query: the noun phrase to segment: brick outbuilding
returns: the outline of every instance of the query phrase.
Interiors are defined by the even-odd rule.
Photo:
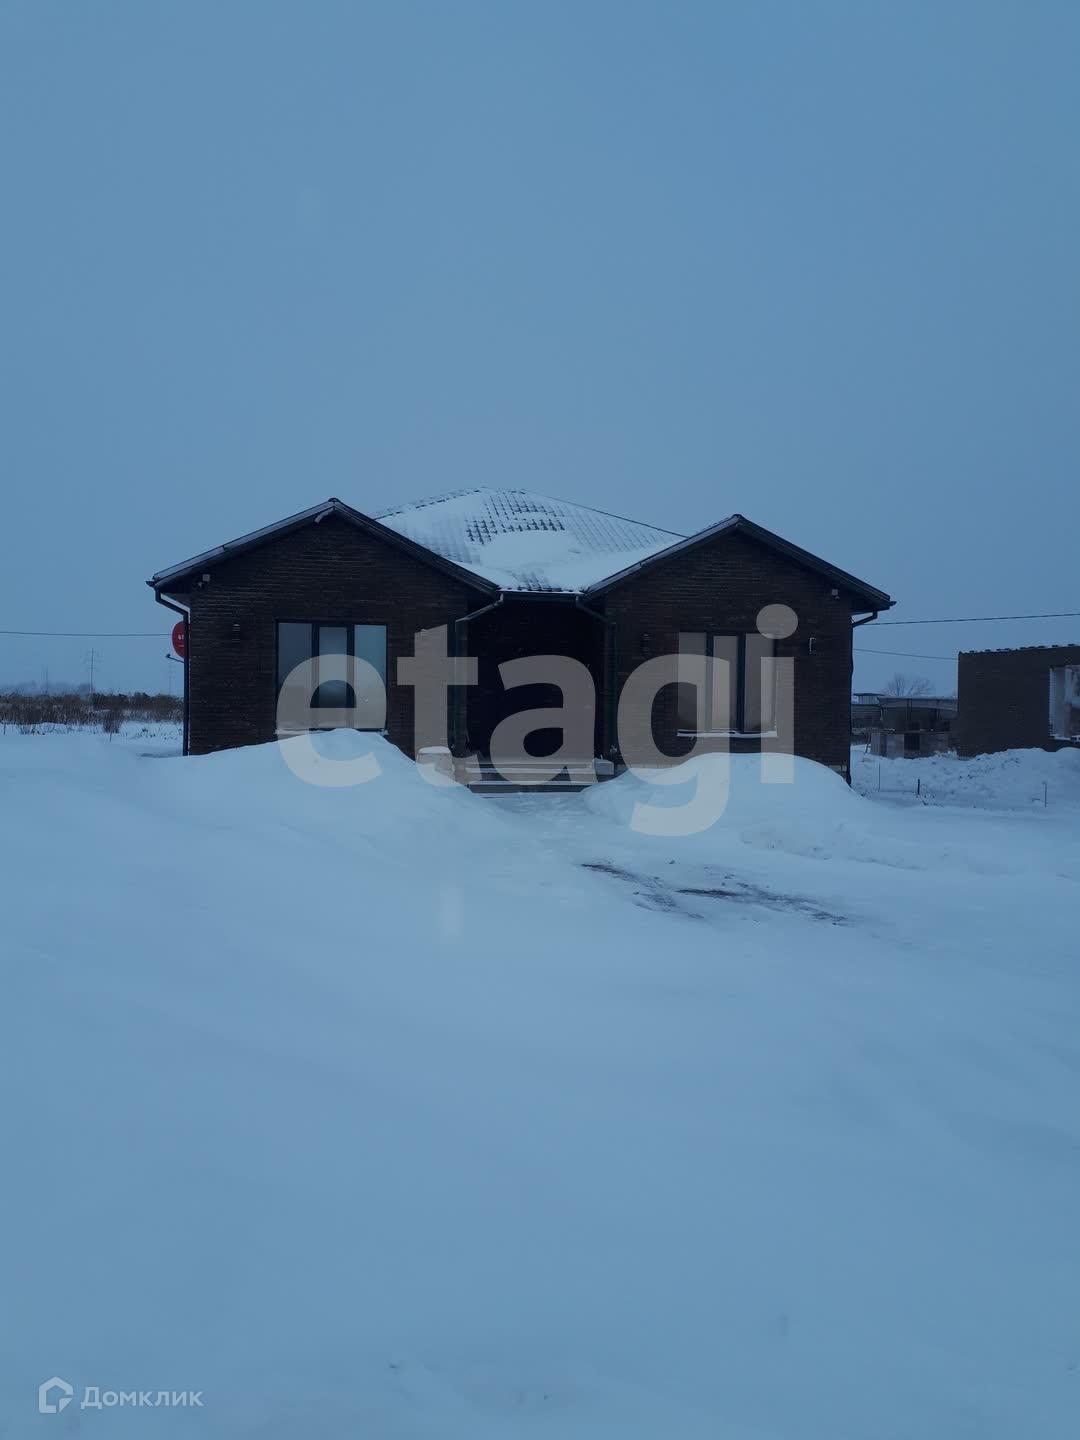
[[[1015,748],[1057,749],[1080,743],[1080,644],[966,652],[960,652],[958,663],[958,718],[956,730],[958,751],[963,757]]]

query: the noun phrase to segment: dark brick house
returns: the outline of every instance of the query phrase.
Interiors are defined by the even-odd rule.
[[[1080,743],[1080,644],[959,653],[958,665],[958,700],[957,749],[963,757],[1021,747],[1054,750]]]
[[[364,728],[378,728],[408,754],[440,737],[415,733],[412,686],[401,681],[398,663],[414,655],[416,634],[446,626],[449,654],[477,657],[476,684],[453,686],[447,704],[445,736],[455,754],[485,753],[498,721],[518,711],[561,704],[557,685],[503,686],[498,666],[528,654],[570,656],[586,668],[595,685],[592,756],[620,762],[617,710],[628,676],[657,656],[707,655],[730,661],[731,692],[716,700],[683,683],[667,683],[641,715],[624,705],[623,722],[646,725],[657,747],[674,759],[696,745],[754,751],[773,733],[759,653],[793,662],[793,751],[848,774],[853,627],[893,604],[888,595],[738,515],[688,537],[529,492],[478,488],[369,518],[336,498],[160,572],[149,581],[157,599],[185,617],[185,748],[193,754],[275,739],[279,692],[294,664],[317,655],[347,655],[369,661],[385,678],[385,707]],[[763,606],[789,606],[793,630],[763,639],[756,626]],[[532,754],[551,754],[558,746],[558,731],[540,731],[528,741]]]

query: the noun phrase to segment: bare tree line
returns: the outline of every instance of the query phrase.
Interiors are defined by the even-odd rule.
[[[897,671],[885,684],[880,693],[891,697],[906,698],[916,698],[933,694],[933,688],[931,683],[926,677],[913,675]]]
[[[116,733],[125,721],[148,723],[179,722],[182,717],[182,701],[174,696],[142,692],[98,694],[92,701],[87,693],[72,691],[64,693],[32,694],[9,691],[0,693],[0,726],[12,726],[24,734],[47,728],[73,728],[102,729],[106,733]]]

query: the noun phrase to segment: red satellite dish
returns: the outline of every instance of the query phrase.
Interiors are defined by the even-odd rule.
[[[185,654],[185,621],[178,621],[174,626],[171,635],[172,644],[174,650],[179,657],[183,658]]]

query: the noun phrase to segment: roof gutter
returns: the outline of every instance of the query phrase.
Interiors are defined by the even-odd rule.
[[[603,593],[622,581],[709,541],[734,533],[745,534],[804,567],[829,578],[832,583],[854,595],[863,596],[880,611],[896,604],[889,596],[828,563],[739,514],[734,514],[712,526],[708,527],[648,555],[629,566],[584,589],[586,595]]]
[[[472,587],[494,594],[499,588],[494,582],[463,567],[379,521],[354,509],[334,496],[321,504],[201,553],[180,564],[154,574],[148,582],[155,590],[232,556],[246,552],[266,541],[287,534],[311,524],[318,524],[327,517],[335,514],[368,533],[381,538],[403,551]]]

